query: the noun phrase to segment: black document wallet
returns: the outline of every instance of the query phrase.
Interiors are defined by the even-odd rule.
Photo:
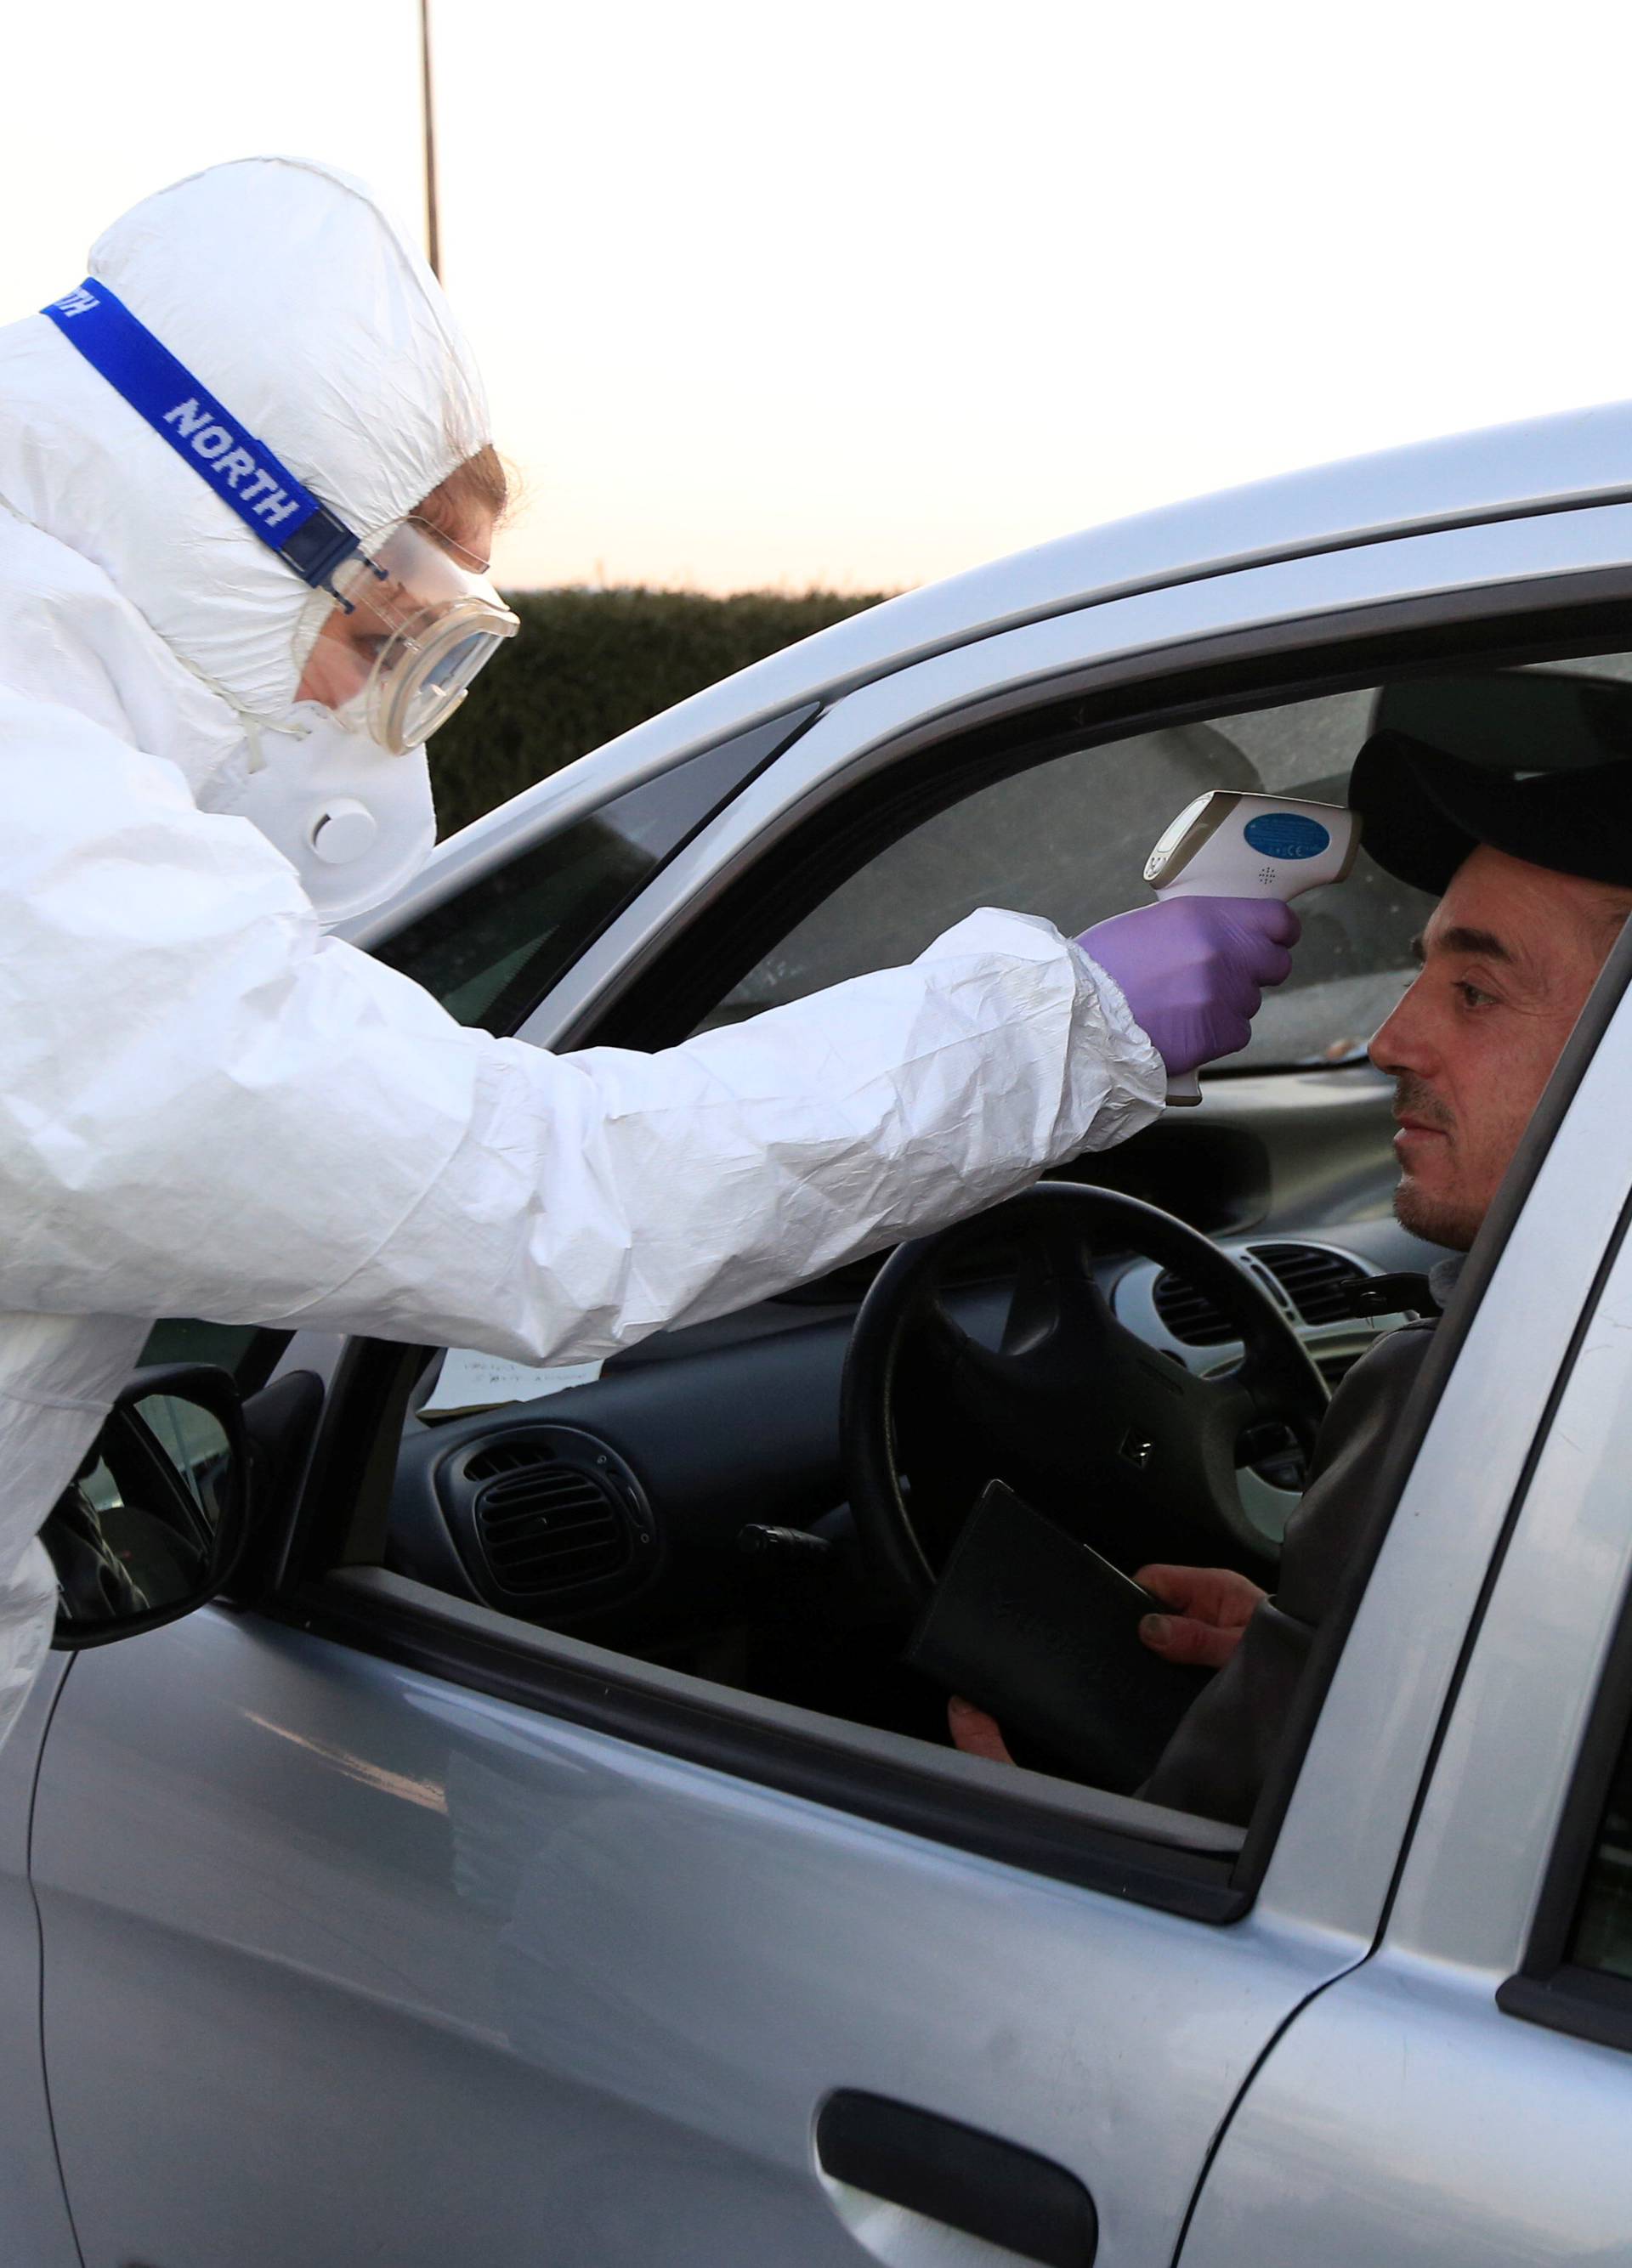
[[[992,1713],[1005,1730],[1030,1737],[1055,1763],[1089,1784],[1126,1792],[1143,1780],[1211,1671],[1167,1663],[1144,1646],[1136,1632],[1140,1618],[1159,1604],[1103,1556],[1068,1535],[998,1480],[986,1486],[961,1532],[941,1580],[908,1644],[905,1660],[943,1686]]]

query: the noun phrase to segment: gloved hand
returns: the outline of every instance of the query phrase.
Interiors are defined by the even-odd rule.
[[[1097,923],[1076,941],[1120,986],[1133,1014],[1174,1077],[1245,1046],[1264,987],[1283,982],[1291,967],[1289,949],[1301,934],[1301,923],[1289,906],[1279,900],[1193,896],[1162,901]]]

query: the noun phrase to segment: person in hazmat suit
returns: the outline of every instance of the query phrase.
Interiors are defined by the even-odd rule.
[[[408,880],[433,840],[423,740],[517,623],[484,577],[504,484],[473,360],[435,278],[359,182],[313,163],[260,158],[210,169],[137,205],[97,242],[85,284],[0,335],[0,1734],[12,1721],[49,1638],[55,1580],[36,1532],[81,1463],[157,1315],[299,1325],[468,1346],[529,1361],[605,1353],[663,1325],[713,1316],[986,1205],[1055,1162],[1134,1132],[1160,1111],[1166,1069],[1241,1046],[1262,984],[1284,976],[1296,920],[1282,907],[1151,906],[1090,932],[1085,949],[1032,917],[987,911],[965,920],[919,960],[649,1057],[608,1049],[558,1057],[458,1025],[423,990],[323,931]]]

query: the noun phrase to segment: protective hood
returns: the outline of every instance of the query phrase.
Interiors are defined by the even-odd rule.
[[[359,181],[304,159],[255,158],[208,169],[144,202],[106,232],[91,252],[88,274],[107,284],[135,315],[308,487],[365,538],[391,527],[490,438],[486,401],[470,351],[427,264]],[[90,364],[42,314],[0,329],[0,501],[104,571],[179,664],[245,714],[270,721],[285,718],[323,606]]]

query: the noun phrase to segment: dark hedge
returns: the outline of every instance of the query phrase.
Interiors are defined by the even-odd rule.
[[[481,675],[462,709],[433,740],[432,760],[440,833],[451,832],[560,766],[737,669],[879,601],[883,593],[852,597],[816,591],[798,597],[752,592],[720,598],[693,593],[622,587],[602,590],[564,589],[508,594],[523,626],[513,644]]]

